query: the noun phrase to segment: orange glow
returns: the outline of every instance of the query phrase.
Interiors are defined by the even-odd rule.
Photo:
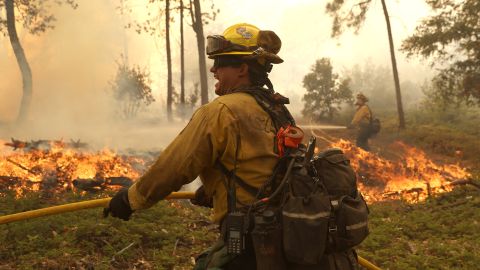
[[[49,142],[45,149],[27,149],[21,148],[13,151],[5,147],[5,142],[0,141],[0,192],[6,190],[14,190],[19,197],[24,192],[30,190],[48,189],[49,191],[58,192],[68,189],[75,189],[73,181],[77,179],[97,181],[100,183],[108,183],[108,179],[112,177],[122,177],[134,180],[139,177],[145,167],[146,159],[138,157],[127,156],[121,156],[110,150],[106,149],[97,152],[66,148],[64,143],[57,141]],[[101,188],[118,188],[118,186],[111,186],[105,185]]]
[[[396,155],[390,160],[385,159],[374,153],[365,151],[355,146],[351,141],[341,140],[331,144],[332,147],[336,147],[342,149],[350,160],[352,166],[357,173],[358,186],[365,198],[370,202],[382,200],[390,198],[401,198],[411,202],[420,201],[426,199],[429,195],[452,190],[452,181],[466,179],[471,176],[466,170],[458,165],[453,164],[441,165],[435,163],[430,159],[426,155],[423,151],[417,148],[409,146],[402,142],[397,141],[388,148]]]
[[[94,189],[119,189],[118,183],[107,179],[123,177],[134,180],[142,174],[151,158],[144,157],[122,156],[108,149],[94,152],[70,148],[61,141],[52,141],[43,149],[34,149],[22,148],[12,151],[11,142],[0,141],[0,191],[14,190],[19,197],[26,191],[46,190],[58,193],[67,190],[84,190],[75,185],[75,180],[87,185],[96,182],[101,183]],[[421,150],[401,142],[396,142],[388,147],[393,156],[387,159],[371,152],[367,152],[355,146],[352,142],[345,140],[339,140],[330,146],[342,149],[350,160],[352,166],[357,173],[358,187],[368,202],[372,202],[390,199],[404,199],[411,202],[417,202],[437,193],[446,192],[453,189],[452,182],[456,180],[464,180],[470,177],[469,173],[458,165],[452,164],[440,165],[434,162]],[[19,142],[19,146],[26,147]]]

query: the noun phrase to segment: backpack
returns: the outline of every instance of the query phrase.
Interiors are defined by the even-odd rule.
[[[283,245],[285,255],[288,262],[304,265],[314,265],[320,262],[324,254],[347,251],[361,243],[368,236],[368,208],[361,194],[357,189],[355,173],[351,167],[348,160],[340,149],[328,149],[316,156],[302,167],[298,167],[292,171],[288,181],[290,189],[285,192],[287,197],[282,207]]]
[[[263,188],[257,191],[257,201],[243,210],[246,215],[241,218],[242,225],[235,227],[252,233],[253,242],[259,265],[258,269],[280,269],[278,265],[283,258],[289,263],[300,265],[318,265],[325,254],[347,251],[361,243],[368,235],[368,218],[369,210],[361,194],[357,189],[355,173],[351,167],[349,161],[340,149],[335,148],[326,150],[313,158],[309,153],[313,152],[315,140],[313,136],[308,147],[300,144],[297,148],[287,148],[286,152],[277,165],[275,172]],[[226,174],[228,178],[247,191],[251,189],[246,182],[231,172]],[[228,217],[235,218],[234,224],[238,225],[238,212],[234,212],[233,216],[227,215],[226,221],[227,227],[233,222]],[[233,190],[235,185],[227,185]],[[276,265],[273,268],[264,265]],[[227,245],[232,241],[226,240]]]
[[[372,135],[374,135],[378,134],[381,129],[381,123],[379,119],[374,117],[373,114],[368,106],[367,106],[369,110],[370,114],[369,130]]]
[[[373,118],[370,122],[370,130],[371,134],[378,134],[381,129],[381,124],[379,119],[377,118]]]
[[[361,194],[357,189],[355,173],[351,167],[349,161],[340,149],[329,149],[313,157],[316,138],[311,138],[307,146],[301,144],[297,137],[289,139],[287,130],[294,129],[299,130],[285,107],[281,98],[248,88],[247,93],[251,94],[262,108],[269,113],[277,129],[277,141],[281,156],[270,177],[260,189],[256,189],[237,176],[234,171],[229,171],[217,160],[217,166],[226,176],[227,199],[229,208],[224,224],[225,240],[229,254],[239,254],[244,246],[243,233],[251,233],[257,260],[257,269],[288,269],[287,265],[319,265],[325,254],[347,251],[362,242],[368,236],[368,208]],[[241,209],[236,209],[235,184],[256,197],[254,203]]]

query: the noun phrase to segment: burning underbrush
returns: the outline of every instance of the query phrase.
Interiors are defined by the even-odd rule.
[[[476,185],[469,179],[470,175],[465,168],[463,168],[456,164],[438,164],[428,158],[425,152],[419,149],[398,141],[389,146],[390,152],[395,153],[395,158],[390,160],[381,157],[375,153],[366,151],[355,146],[352,142],[340,139],[330,146],[342,149],[350,160],[352,166],[357,173],[358,184],[360,189],[366,200],[370,202],[388,199],[403,199],[412,202],[417,202],[435,194],[450,191],[457,185],[471,184]]]
[[[96,191],[130,186],[134,180],[143,173],[154,160],[158,153],[126,154],[120,154],[108,149],[97,151],[90,150],[87,144],[76,141],[72,141],[68,143],[61,141],[38,141],[24,142],[12,139],[12,142],[0,142],[0,194],[7,190],[14,191],[19,197],[27,191],[43,191],[49,194],[55,194],[70,190],[83,192],[88,191]],[[454,164],[447,164],[441,165],[434,162],[421,150],[397,141],[389,147],[397,156],[393,159],[385,159],[374,153],[365,151],[354,146],[350,141],[339,140],[330,146],[340,148],[346,153],[358,175],[358,184],[367,201],[371,202],[391,199],[402,199],[412,202],[418,202],[437,193],[451,191],[456,184],[473,184],[469,179],[470,175],[464,168]]]
[[[67,143],[60,141],[51,141],[43,140],[27,142],[12,139],[11,142],[0,142],[0,194],[5,191],[14,191],[18,197],[28,191],[42,191],[48,194],[54,194],[69,190],[82,191],[95,191],[107,189],[116,189],[130,186],[133,180],[140,176],[153,161],[156,154],[151,153],[133,154],[119,154],[109,149],[95,150],[89,149],[88,145],[79,141]]]

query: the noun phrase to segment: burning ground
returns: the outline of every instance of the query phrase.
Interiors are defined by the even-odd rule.
[[[13,190],[19,196],[28,191],[37,191],[59,193],[67,191],[96,191],[130,186],[134,180],[145,171],[159,153],[134,153],[120,154],[108,149],[96,150],[89,149],[88,144],[77,141],[70,142],[41,140],[33,141],[22,141],[13,139],[9,142],[3,142],[2,154],[0,158],[0,191]]]
[[[425,200],[428,196],[452,190],[455,185],[469,184],[471,175],[466,169],[457,164],[438,164],[428,158],[424,151],[401,142],[397,141],[387,147],[397,154],[395,160],[391,160],[384,158],[373,152],[368,152],[354,146],[352,142],[342,139],[331,144],[331,146],[340,148],[345,152],[357,174],[359,188],[370,203],[391,198],[399,198],[414,202]]]
[[[7,190],[14,190],[18,196],[27,191],[54,191],[58,193],[66,191],[96,191],[130,186],[134,180],[144,172],[153,161],[157,153],[138,153],[120,154],[108,149],[93,151],[88,149],[88,144],[77,141],[68,142],[39,140],[28,142],[13,139],[9,142],[3,142],[3,152],[0,158],[0,192]],[[400,198],[413,202],[417,202],[435,194],[452,190],[455,185],[468,184],[471,176],[466,169],[456,164],[436,164],[421,150],[397,141],[387,147],[396,153],[395,160],[386,159],[372,152],[367,152],[354,146],[350,141],[341,139],[331,143],[330,147],[336,147],[342,149],[350,159],[352,167],[356,170],[359,188],[369,203],[383,200]]]

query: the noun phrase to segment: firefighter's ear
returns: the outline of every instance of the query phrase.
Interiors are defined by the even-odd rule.
[[[242,63],[239,68],[238,73],[239,77],[248,77],[249,75],[249,67],[246,63]]]

